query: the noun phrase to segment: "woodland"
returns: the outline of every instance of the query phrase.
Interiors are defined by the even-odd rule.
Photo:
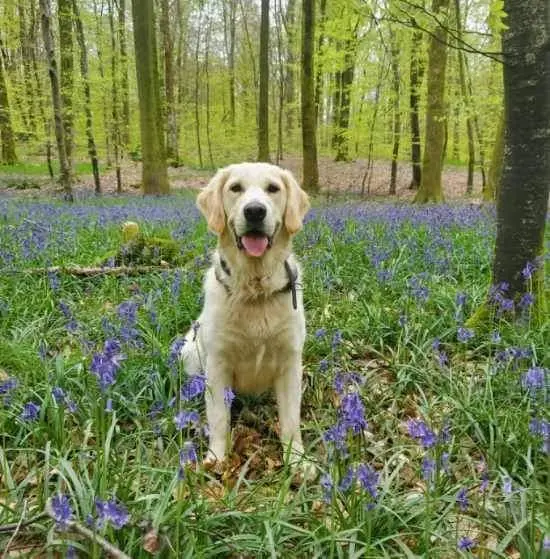
[[[547,559],[550,552],[550,318],[548,205],[550,184],[550,4],[545,0],[1,0],[0,17],[0,556],[4,557],[100,557],[417,558]],[[245,160],[269,161],[291,169],[313,202],[292,247],[302,266],[307,335],[303,355],[302,429],[306,456],[318,476],[307,480],[291,470],[281,445],[273,395],[223,394],[232,416],[232,451],[217,470],[205,468],[202,460],[208,449],[204,403],[207,375],[188,375],[180,358],[184,337],[203,304],[202,284],[216,241],[196,206],[196,194],[220,166]]]

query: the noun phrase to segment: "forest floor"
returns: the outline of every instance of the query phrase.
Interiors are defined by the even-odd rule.
[[[367,160],[359,159],[349,162],[335,162],[332,158],[322,157],[319,161],[319,171],[322,191],[326,194],[335,194],[362,195],[369,198],[388,197],[390,170],[390,160],[377,160],[373,162],[369,177]],[[201,169],[182,166],[177,168],[169,168],[170,183],[173,189],[197,189],[207,184],[213,173],[213,169]],[[39,192],[47,195],[59,187],[48,178],[32,173],[32,181],[28,190],[23,190],[13,185],[21,178],[28,178],[23,166],[22,172],[11,172],[10,181],[0,180],[0,194],[19,194],[26,192],[34,196]],[[446,165],[443,174],[443,188],[445,198],[449,200],[463,198],[466,194],[467,168],[455,165]],[[140,162],[126,162],[122,168],[123,192],[140,194],[141,168]],[[411,168],[409,163],[400,162],[398,169],[397,184],[397,193],[394,199],[409,200],[414,196],[414,191],[410,190]],[[114,193],[116,189],[116,179],[115,170],[111,168],[101,172],[102,191],[106,193]],[[77,175],[75,189],[80,194],[93,191],[93,178],[91,173],[82,172]],[[287,157],[279,163],[300,178],[302,160],[298,157]],[[474,192],[470,200],[475,201],[480,198],[481,188],[481,174],[477,171],[474,178]]]

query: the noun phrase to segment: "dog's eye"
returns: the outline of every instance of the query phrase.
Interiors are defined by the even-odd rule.
[[[270,193],[275,193],[279,191],[280,190],[279,186],[278,186],[274,184],[269,184],[267,188],[267,191]]]
[[[242,192],[242,188],[241,184],[237,183],[235,184],[234,184],[230,187],[230,191],[235,193]]]

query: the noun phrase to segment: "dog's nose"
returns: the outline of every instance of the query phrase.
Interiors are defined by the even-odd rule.
[[[266,207],[262,204],[255,202],[251,202],[244,207],[244,216],[248,222],[257,223],[263,221],[266,215]]]

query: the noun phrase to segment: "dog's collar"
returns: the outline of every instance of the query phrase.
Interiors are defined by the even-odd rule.
[[[290,292],[291,293],[293,310],[297,310],[297,295],[296,290],[297,274],[297,270],[292,268],[288,260],[284,260],[284,265],[288,278],[288,283],[282,288],[274,292],[273,295]],[[231,287],[225,282],[221,276],[219,268],[215,265],[214,270],[215,276],[218,282],[223,286],[229,296],[231,293]],[[231,277],[231,271],[226,261],[220,256],[219,261],[221,269],[228,277]]]

